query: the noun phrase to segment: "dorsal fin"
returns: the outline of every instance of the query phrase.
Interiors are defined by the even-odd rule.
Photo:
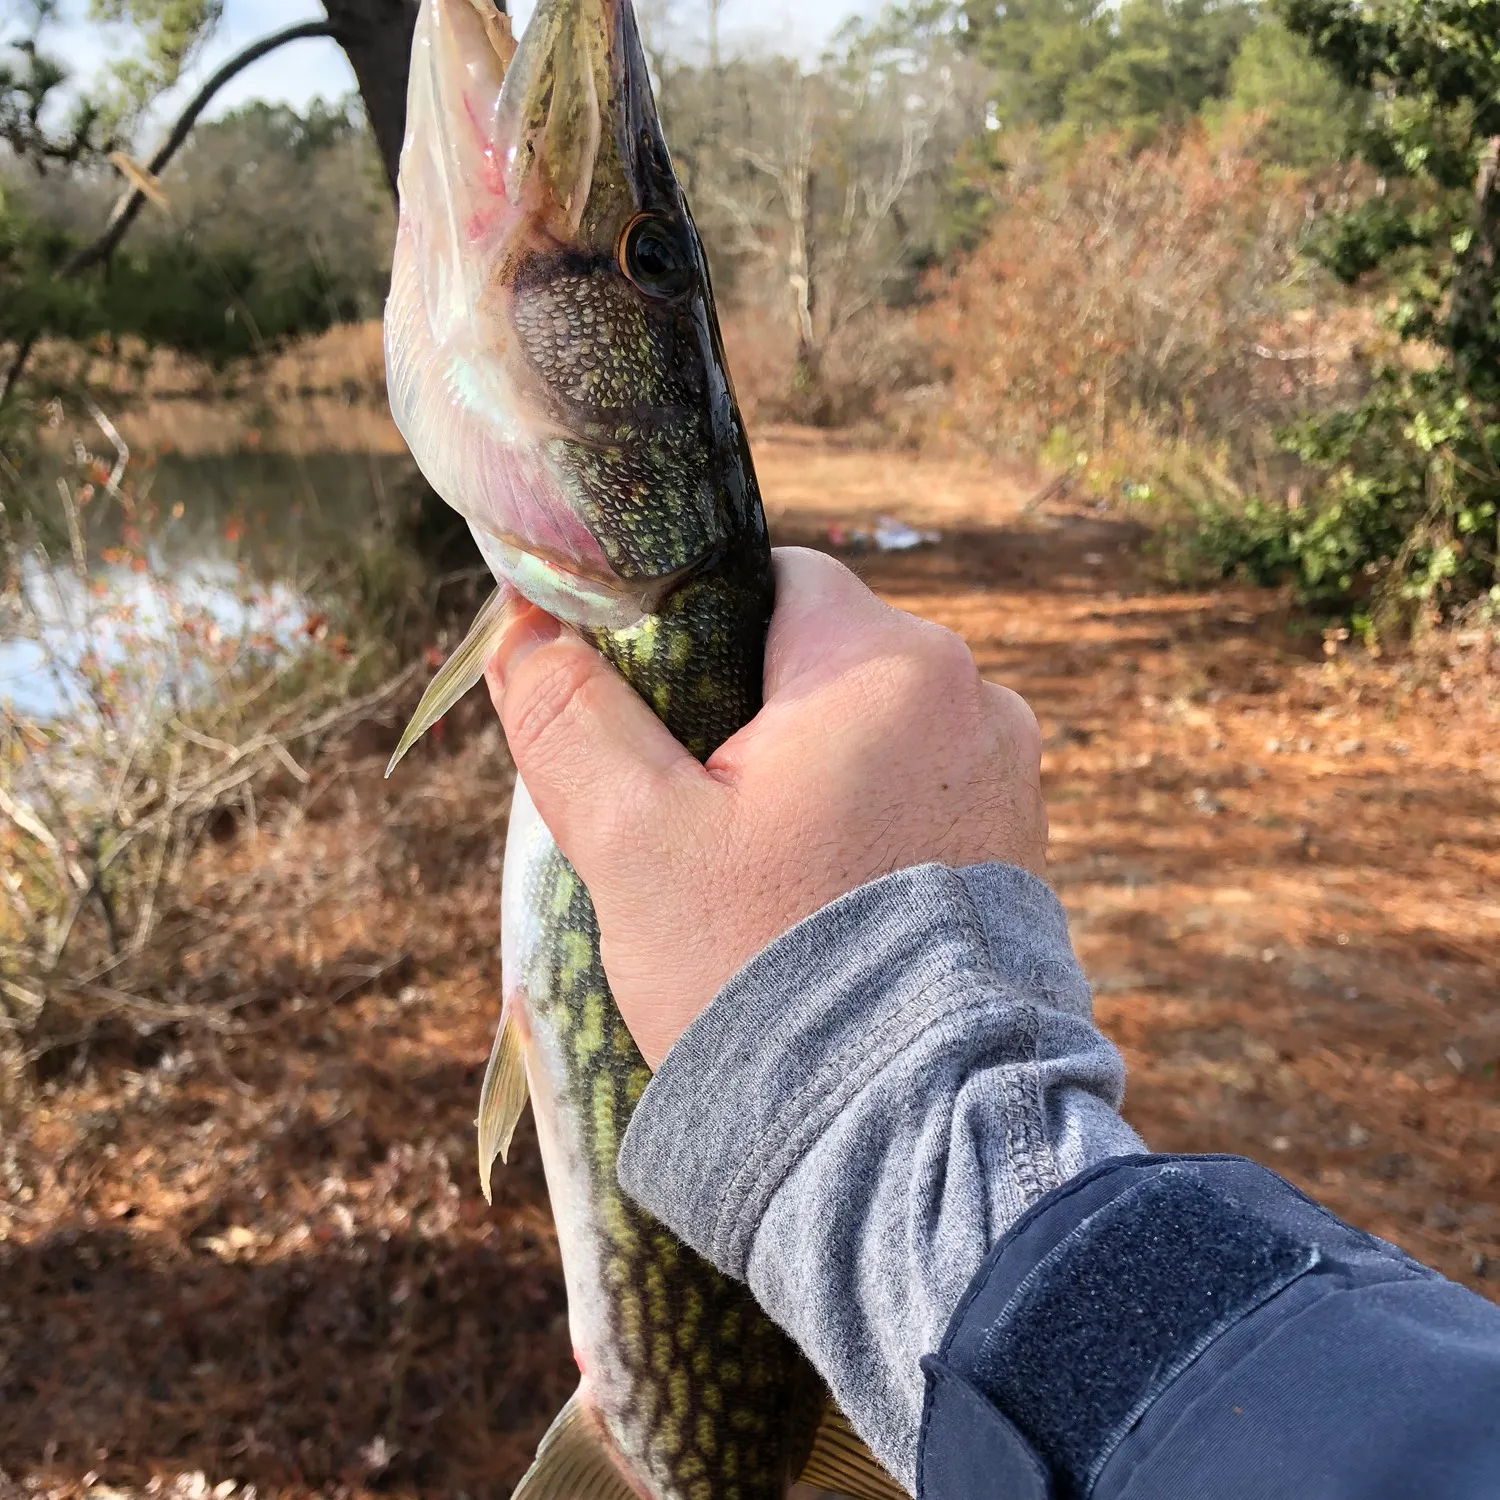
[[[496,1156],[505,1161],[516,1124],[527,1101],[528,1091],[520,1029],[507,1003],[491,1052],[482,1085],[477,1119],[479,1163],[481,1186],[487,1202],[491,1201],[491,1173]]]
[[[502,585],[494,590],[476,616],[463,640],[432,679],[387,766],[385,776],[389,775],[411,746],[477,682],[498,645],[518,598],[512,589]]]
[[[511,1500],[640,1500],[640,1493],[627,1475],[607,1437],[600,1419],[586,1400],[581,1386],[569,1399],[542,1438],[534,1460],[513,1491]]]
[[[798,1478],[798,1482],[847,1495],[854,1500],[908,1500],[907,1492],[882,1467],[833,1400],[828,1399],[807,1462]]]

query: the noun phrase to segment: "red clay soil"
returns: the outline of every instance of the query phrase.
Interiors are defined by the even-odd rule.
[[[201,878],[236,940],[237,965],[204,977],[184,952],[181,973],[221,996],[198,1023],[65,1052],[0,1144],[0,1463],[20,1494],[131,1496],[505,1495],[573,1382],[554,1234],[529,1125],[486,1207],[477,1187],[471,1120],[497,1009],[496,909],[511,769],[483,704],[468,702],[390,783],[379,779],[383,745],[332,768],[309,804],[207,853]],[[962,631],[985,672],[1028,696],[1044,726],[1054,876],[1096,991],[1099,1020],[1126,1052],[1131,1122],[1159,1149],[1244,1152],[1271,1165],[1347,1216],[1488,1295],[1500,1295],[1500,748],[1495,669],[1478,637],[1399,663],[1333,655],[1271,593],[1171,591],[1152,581],[1140,528],[1075,505],[1020,514],[1017,487],[976,468],[852,450],[785,432],[757,449],[777,538],[835,549],[890,600]],[[886,511],[944,533],[937,545],[889,555],[850,542]]]

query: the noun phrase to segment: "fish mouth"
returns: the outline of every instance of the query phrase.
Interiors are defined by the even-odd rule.
[[[514,253],[547,240],[575,251],[614,254],[619,233],[633,213],[680,205],[630,0],[540,0],[519,43],[513,40],[508,17],[490,0],[422,0],[414,40],[407,134],[402,161],[402,199],[442,223],[447,241],[440,255],[445,262],[474,261],[474,247],[509,245]],[[475,303],[483,289],[473,285],[468,300]]]
[[[622,541],[586,504],[603,496],[617,471],[656,451],[724,404],[716,343],[708,393],[687,390],[675,373],[663,377],[660,395],[644,405],[591,400],[591,360],[608,364],[607,314],[627,317],[624,265],[633,227],[657,215],[687,223],[685,254],[697,270],[701,255],[662,136],[630,0],[541,0],[518,45],[493,0],[422,0],[415,33],[401,181],[402,212],[385,318],[388,388],[393,416],[429,482],[468,522],[491,569],[540,606],[579,626],[621,629],[637,621],[722,547],[728,534],[709,480],[680,498],[697,524],[675,528],[667,545],[654,552]],[[669,371],[692,365],[713,339],[705,273],[702,293],[687,284],[658,286],[657,309],[672,308],[657,363]],[[587,283],[600,316],[572,327],[573,301]],[[631,321],[637,343],[665,324]],[[647,266],[668,278],[683,266]]]
[[[540,0],[509,66],[497,112],[497,138],[504,141],[503,180],[507,201],[523,210],[558,243],[580,251],[613,254],[621,227],[634,214],[663,206],[677,197],[631,0]]]

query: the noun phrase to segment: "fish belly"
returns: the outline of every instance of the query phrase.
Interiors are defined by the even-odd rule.
[[[543,825],[519,780],[511,815],[504,875],[502,951],[506,1008],[522,1029],[529,1087],[563,1262],[572,1339],[585,1399],[593,1406],[639,1490],[658,1500],[780,1500],[810,1446],[825,1397],[817,1377],[789,1339],[759,1309],[744,1286],[723,1276],[622,1194],[615,1175],[620,1140],[651,1075],[610,996],[600,960],[597,923],[589,896]]]

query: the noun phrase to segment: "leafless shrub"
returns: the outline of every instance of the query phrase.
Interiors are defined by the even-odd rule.
[[[953,381],[943,425],[993,449],[1034,453],[1062,433],[1070,447],[1098,453],[1121,442],[1124,429],[1221,453],[1218,463],[1230,490],[1276,458],[1275,429],[1310,407],[1343,395],[1363,378],[1354,345],[1369,324],[1327,296],[1312,304],[1299,254],[1316,202],[1316,185],[1287,173],[1273,173],[1231,146],[1214,145],[1200,130],[1169,148],[1135,154],[1092,144],[1066,169],[1027,183],[997,213],[986,241],[939,292],[921,324]]]
[[[68,544],[59,558],[38,542],[14,554],[1,602],[8,683],[0,714],[0,1052],[12,1083],[46,1050],[83,1038],[110,1017],[144,1030],[170,1022],[195,1003],[191,985],[163,985],[162,978],[205,933],[187,884],[191,858],[206,836],[241,819],[254,826],[267,794],[298,794],[313,781],[312,761],[331,735],[385,711],[418,666],[382,679],[373,648],[357,649],[291,587],[261,585],[231,555],[212,565],[171,565],[160,546],[161,518],[131,474],[128,449],[105,415],[94,407],[94,417],[114,451],[101,458],[76,438],[73,469],[54,478]]]
[[[941,27],[927,29],[886,19],[851,24],[813,68],[787,57],[744,55],[722,62],[711,47],[708,67],[676,62],[667,48],[657,62],[669,135],[726,301],[783,326],[794,351],[778,414],[827,423],[839,422],[859,395],[839,388],[840,356],[866,343],[877,318],[913,291],[919,263],[941,235],[946,178],[959,145],[983,125],[983,74]]]

